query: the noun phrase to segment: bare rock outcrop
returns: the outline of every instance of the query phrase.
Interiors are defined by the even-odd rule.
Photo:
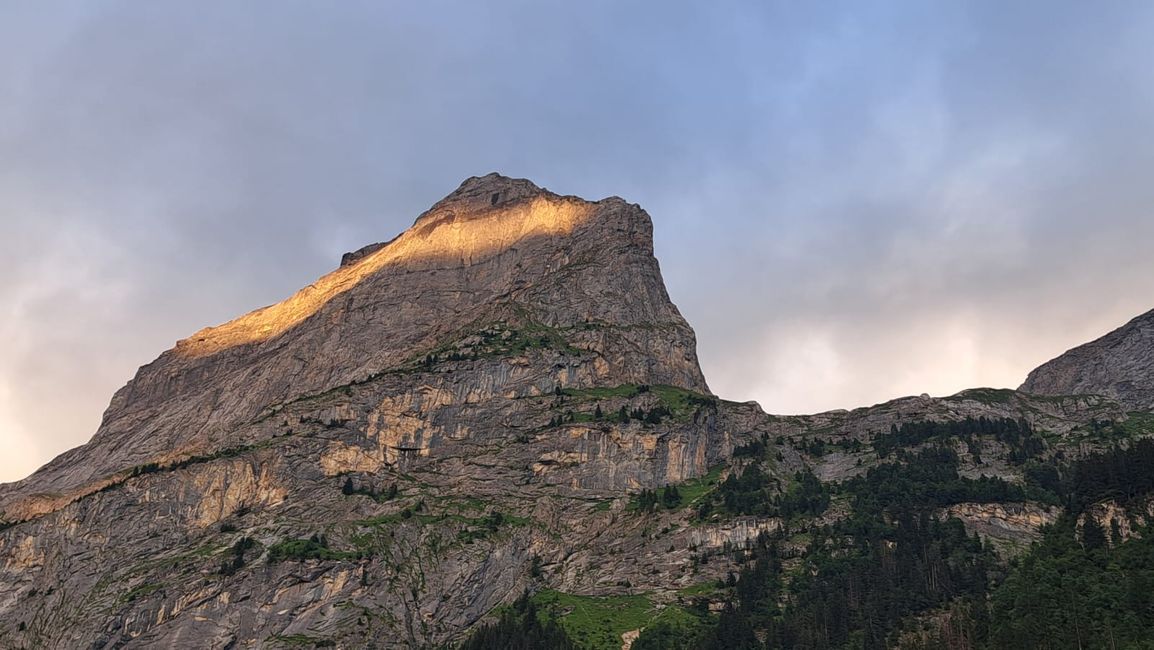
[[[1060,512],[1060,508],[1029,503],[959,503],[942,510],[942,515],[956,517],[962,521],[969,533],[976,533],[993,544],[1003,553],[1009,555],[1019,554],[1028,548],[1029,544],[1040,539],[1042,527],[1054,523],[1057,519]]]
[[[1046,395],[1098,394],[1114,398],[1133,410],[1145,410],[1154,408],[1154,309],[1133,319],[1121,327],[1096,340],[1074,348],[1032,371],[1019,389],[1024,392]]]

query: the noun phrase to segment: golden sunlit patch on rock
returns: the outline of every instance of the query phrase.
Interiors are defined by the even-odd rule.
[[[177,344],[175,352],[184,357],[207,356],[231,347],[268,340],[301,323],[330,301],[358,284],[367,277],[388,266],[394,266],[413,271],[434,270],[439,267],[471,266],[516,246],[518,242],[530,237],[567,235],[593,213],[592,204],[573,198],[538,196],[507,207],[483,207],[475,212],[469,211],[469,206],[451,202],[449,207],[434,208],[418,219],[413,228],[383,247],[354,263],[331,272],[284,301],[252,312],[220,326],[204,329]]]

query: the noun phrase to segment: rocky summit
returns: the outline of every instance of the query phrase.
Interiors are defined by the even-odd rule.
[[[653,251],[651,218],[640,207],[615,197],[594,202],[550,192],[530,182],[492,174],[468,179],[397,237],[344,255],[339,267],[286,300],[180,340],[115,394],[92,440],[0,492],[0,648],[470,648],[1019,647],[1022,639],[1046,640],[1011,604],[989,613],[986,602],[1016,602],[1010,558],[1039,552],[1038,539],[1095,540],[1098,528],[1118,530],[1103,553],[1145,543],[1144,528],[1154,513],[1140,474],[1109,474],[1132,488],[1100,487],[1092,470],[1148,452],[1142,441],[1153,434],[1150,314],[1033,372],[1021,390],[972,389],[946,398],[912,397],[851,411],[784,417],[711,395],[697,362],[694,333],[667,295]],[[1112,635],[1144,634],[1116,621]],[[1088,614],[1077,631],[1097,629]]]

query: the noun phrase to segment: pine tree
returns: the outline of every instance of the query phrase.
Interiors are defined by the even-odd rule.
[[[1082,529],[1082,542],[1086,550],[1090,551],[1102,548],[1106,546],[1106,534],[1103,528],[1092,514],[1087,514]]]

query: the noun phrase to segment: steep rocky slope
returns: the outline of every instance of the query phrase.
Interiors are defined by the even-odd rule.
[[[1154,409],[1154,309],[1133,319],[1121,327],[1096,340],[1074,348],[1031,372],[1019,390],[1043,395],[1098,394],[1114,398],[1134,409]]]
[[[287,300],[181,340],[116,393],[92,442],[66,453],[23,481],[0,487],[0,648],[122,648],[437,647],[457,642],[528,589],[590,648],[614,648],[666,619],[719,608],[733,590],[718,583],[750,562],[752,549],[771,536],[783,550],[783,569],[793,576],[819,574],[806,563],[859,508],[853,481],[915,461],[923,451],[944,454],[966,489],[926,507],[988,540],[1003,558],[1020,553],[1061,510],[1053,494],[1034,484],[1037,470],[1154,433],[1154,419],[1111,395],[1050,395],[978,388],[945,398],[909,397],[867,408],[803,416],[767,416],[755,403],[732,403],[711,395],[697,363],[693,332],[669,299],[652,252],[652,223],[643,210],[616,197],[593,202],[553,194],[525,181],[491,175],[467,180],[395,239],[346,254],[340,267]],[[818,490],[825,498],[788,504],[806,490]]]

